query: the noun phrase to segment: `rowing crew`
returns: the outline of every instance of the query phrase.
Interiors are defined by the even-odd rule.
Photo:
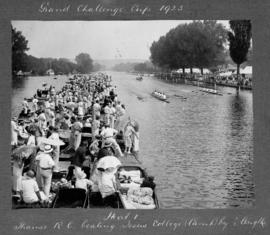
[[[156,91],[155,89],[154,94],[156,95],[163,99],[164,99],[168,98],[166,96],[163,92]]]

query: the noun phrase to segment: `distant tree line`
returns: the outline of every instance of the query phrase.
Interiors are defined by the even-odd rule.
[[[25,68],[21,68],[22,71],[31,71],[33,75],[34,74],[37,75],[45,75],[47,70],[52,69],[55,73],[56,74],[66,74],[74,72],[72,71],[77,71],[78,66],[74,63],[69,61],[68,59],[62,58],[58,59],[48,58],[37,58],[33,56],[29,55],[26,55],[25,59],[24,59],[26,66]]]
[[[129,72],[147,73],[153,73],[159,71],[159,68],[155,67],[150,61],[145,61],[147,62],[139,63],[121,63],[117,64],[112,68],[114,71]]]
[[[85,53],[81,53],[76,56],[75,60],[76,64],[68,59],[62,58],[57,59],[51,58],[39,58],[26,54],[26,51],[30,49],[28,47],[28,42],[21,32],[12,27],[12,70],[15,75],[19,71],[30,72],[34,75],[45,75],[48,70],[51,69],[57,74],[67,74],[75,72],[76,73],[87,73],[99,70],[103,68],[100,64],[94,63],[92,59],[89,54]]]
[[[155,67],[151,62],[147,61],[143,63],[139,63],[135,65],[133,69],[134,69],[135,72],[144,73],[151,73],[158,72],[159,70],[159,68]]]
[[[129,72],[133,71],[134,66],[138,63],[121,63],[114,65],[112,68],[112,70],[122,72]]]
[[[150,48],[151,56],[151,60],[153,64],[165,70],[173,70],[182,68],[184,72],[186,68],[190,68],[192,73],[192,68],[199,68],[201,69],[215,67],[220,64],[224,64],[225,54],[225,49],[224,45],[227,37],[227,32],[223,25],[212,20],[208,20],[206,21],[194,21],[188,24],[182,24],[172,29],[165,35],[159,38],[159,40],[153,42]]]

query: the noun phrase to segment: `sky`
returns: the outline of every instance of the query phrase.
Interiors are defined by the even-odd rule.
[[[90,54],[91,58],[95,60],[114,59],[137,59],[148,60],[150,56],[149,49],[153,41],[156,41],[170,30],[180,24],[192,22],[191,21],[175,20],[161,20],[157,21],[12,21],[12,25],[24,35],[28,41],[28,48],[27,54],[40,58],[40,57],[63,58],[73,59],[81,52]],[[228,21],[218,21],[226,27],[228,27]]]

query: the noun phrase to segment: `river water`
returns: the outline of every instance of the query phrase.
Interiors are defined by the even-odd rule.
[[[161,208],[247,208],[254,206],[255,200],[253,178],[253,122],[252,91],[241,91],[237,96],[234,88],[218,87],[224,96],[212,95],[199,91],[199,87],[188,85],[167,83],[152,77],[144,77],[143,81],[136,81],[135,75],[118,72],[107,72],[112,78],[112,84],[116,86],[116,90],[120,100],[126,105],[128,115],[140,123],[140,157],[149,173],[154,176],[157,184],[157,192]],[[57,89],[62,87],[68,79],[64,76],[60,76],[56,81],[53,77],[34,77],[19,79],[13,82],[12,113],[18,113],[21,108],[21,102],[24,97],[31,97],[37,89],[42,87],[43,82],[54,85]],[[156,89],[164,91],[169,97],[170,103],[165,103],[151,96],[151,92]]]

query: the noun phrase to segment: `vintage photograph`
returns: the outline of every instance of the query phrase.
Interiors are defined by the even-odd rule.
[[[73,208],[166,209],[204,209],[255,208],[253,133],[252,57],[253,53],[252,36],[252,21],[247,20],[175,20],[121,21],[11,21],[12,39],[11,156],[12,209]]]

